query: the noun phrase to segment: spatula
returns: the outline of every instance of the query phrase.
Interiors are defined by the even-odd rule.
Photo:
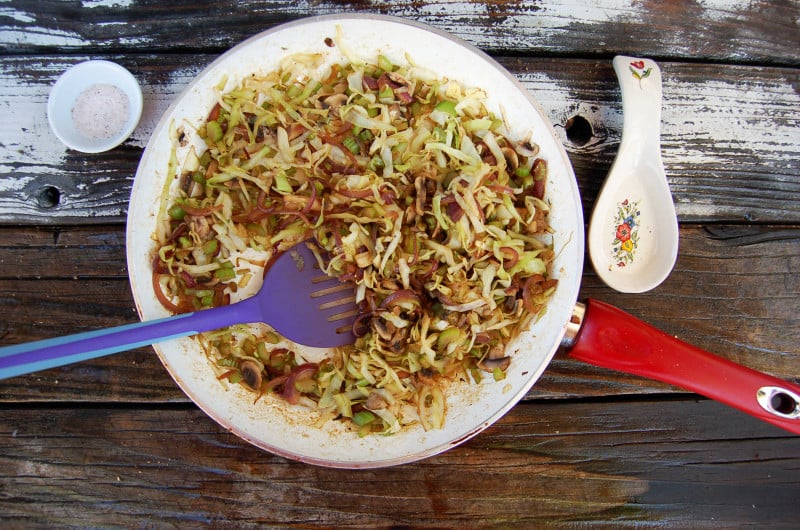
[[[81,333],[0,348],[0,379],[11,377],[91,359],[122,351],[237,324],[260,322],[266,323],[286,338],[299,344],[315,347],[332,347],[353,343],[352,325],[356,315],[352,284],[343,283],[321,272],[314,254],[304,243],[300,243],[279,256],[268,270],[260,291],[254,296],[229,305],[106,329]]]

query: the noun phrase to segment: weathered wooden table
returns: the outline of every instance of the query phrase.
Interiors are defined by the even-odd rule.
[[[587,217],[619,144],[622,121],[619,92],[610,61],[619,52],[659,60],[664,76],[663,154],[681,225],[680,255],[672,276],[654,292],[623,296],[603,286],[587,263],[582,294],[606,300],[685,340],[743,364],[796,382],[800,376],[800,5],[797,1],[593,2],[589,6],[555,0],[456,2],[133,2],[128,0],[69,2],[5,0],[0,9],[0,344],[14,343],[126,323],[136,320],[126,274],[124,222],[135,167],[158,117],[189,80],[225,49],[270,26],[304,16],[349,11],[387,13],[415,19],[453,33],[489,52],[511,70],[540,101],[561,134],[576,171]],[[558,355],[529,396],[496,425],[463,446],[416,464],[375,471],[330,470],[291,462],[253,448],[213,423],[181,393],[148,347],[99,360],[0,382],[0,518],[5,526],[293,526],[566,527],[797,527],[800,516],[800,439],[726,407],[667,386],[586,366]],[[138,77],[145,95],[144,117],[130,141],[106,154],[84,155],[63,148],[47,126],[45,107],[49,88],[63,69],[88,58],[106,58],[123,64]]]

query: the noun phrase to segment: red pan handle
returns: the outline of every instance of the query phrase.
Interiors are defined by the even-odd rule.
[[[653,379],[686,389],[724,403],[796,434],[800,434],[800,386],[742,366],[683,342],[643,322],[618,308],[590,298],[586,304],[584,315],[569,355],[586,363]]]

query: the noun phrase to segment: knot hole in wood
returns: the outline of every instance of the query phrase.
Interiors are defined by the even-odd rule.
[[[39,207],[46,209],[52,208],[59,205],[61,192],[54,186],[46,186],[39,190],[36,196],[36,200]]]
[[[583,146],[587,144],[594,134],[590,123],[584,116],[576,115],[569,118],[564,125],[566,135],[570,142],[577,146]]]

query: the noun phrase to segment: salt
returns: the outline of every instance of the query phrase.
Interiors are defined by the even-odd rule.
[[[72,109],[72,118],[76,128],[83,135],[91,139],[103,139],[110,138],[120,132],[127,122],[129,113],[129,104],[127,95],[119,88],[110,84],[95,84],[82,91],[77,98]]]

